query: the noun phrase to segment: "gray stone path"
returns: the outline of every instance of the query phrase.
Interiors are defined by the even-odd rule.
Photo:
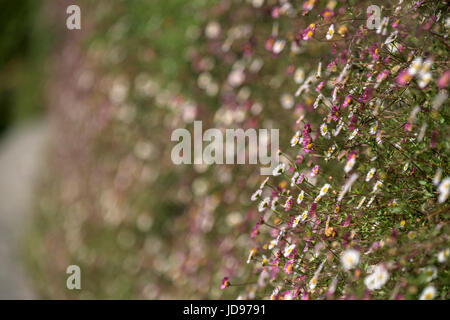
[[[43,162],[44,150],[48,140],[48,126],[45,120],[21,125],[13,129],[1,138],[0,143],[0,299],[32,299],[34,295],[29,282],[18,261],[18,242],[27,225],[27,219],[31,213],[33,184]]]

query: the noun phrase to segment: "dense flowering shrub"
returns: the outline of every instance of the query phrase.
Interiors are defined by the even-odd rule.
[[[448,10],[445,1],[348,1],[218,0],[213,2],[173,0],[165,2],[115,1],[108,5],[86,1],[91,31],[77,61],[62,61],[61,70],[71,64],[72,81],[56,85],[52,113],[59,134],[51,157],[54,164],[38,204],[38,228],[30,234],[30,261],[43,295],[53,297],[112,298],[296,298],[446,298],[448,289],[448,140]],[[261,177],[257,165],[212,165],[174,166],[170,158],[170,133],[180,127],[191,129],[193,120],[202,120],[204,128],[280,128],[281,164],[274,169],[272,178]],[[80,294],[64,290],[65,269],[68,264],[79,264],[83,273],[83,289]],[[367,9],[371,4],[381,7],[379,28],[369,29]]]
[[[355,9],[343,1],[306,1],[300,5],[281,1],[270,8],[275,25],[280,26],[276,34],[268,35],[268,49],[283,58],[289,51],[282,52],[276,44],[283,40],[283,47],[297,46],[303,48],[313,41],[325,41],[329,45],[316,60],[317,69],[305,71],[309,75],[300,85],[295,95],[299,102],[294,112],[295,123],[290,146],[282,150],[284,162],[274,169],[273,177],[265,179],[251,199],[259,202],[258,209],[261,215],[250,236],[255,238],[254,247],[250,249],[247,263],[253,263],[255,284],[248,285],[241,298],[302,299],[359,299],[448,298],[448,270],[446,261],[449,253],[448,204],[449,183],[448,170],[448,44],[447,39],[449,23],[447,3],[437,1],[401,1],[395,4],[385,2],[379,27],[373,31],[367,28],[364,6],[360,1]],[[289,25],[301,18],[305,23],[304,28],[293,28]],[[298,70],[289,76],[296,80]]]

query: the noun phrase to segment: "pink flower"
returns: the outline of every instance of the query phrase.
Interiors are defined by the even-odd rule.
[[[408,71],[408,69],[404,69],[406,70],[401,71],[397,77],[397,82],[400,86],[404,86],[410,82],[412,78],[412,77]]]
[[[437,86],[441,89],[445,88],[449,85],[450,79],[450,70],[448,70],[444,72],[438,80],[437,82]]]
[[[230,282],[228,277],[224,277],[222,280],[222,282],[220,288],[222,290],[223,290],[230,286],[231,283]]]
[[[302,40],[306,41],[312,38],[312,37],[314,33],[315,28],[315,24],[310,24],[304,31],[302,35]]]

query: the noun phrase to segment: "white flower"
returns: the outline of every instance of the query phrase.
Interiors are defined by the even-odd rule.
[[[262,195],[262,190],[260,189],[259,189],[253,193],[251,197],[251,201],[256,201],[259,197],[260,199],[261,193]]]
[[[368,182],[371,180],[374,175],[376,171],[376,169],[375,168],[371,168],[367,174],[365,181]]]
[[[418,73],[421,68],[422,68],[422,64],[423,60],[421,57],[417,57],[419,58],[414,59],[410,66],[408,70],[408,73],[413,76],[417,73]]]
[[[372,267],[372,273],[365,278],[364,282],[367,288],[372,291],[373,290],[377,290],[381,288],[388,280],[389,279],[389,275],[387,271],[384,266],[380,265],[377,265]]]
[[[294,99],[292,95],[285,93],[281,95],[280,100],[281,104],[284,109],[291,109],[294,105]]]
[[[295,228],[301,220],[302,216],[301,215],[297,215],[299,216],[296,216],[293,222],[292,227]]]
[[[268,177],[266,178],[265,179],[262,183],[261,182],[260,189],[263,189],[268,181],[269,179],[269,177]]]
[[[255,254],[256,252],[256,248],[255,250],[254,248],[250,250],[249,255],[247,261],[247,263],[248,265]]]
[[[301,220],[303,223],[306,219],[308,215],[308,211],[306,210],[302,213]]]
[[[437,277],[437,272],[438,272],[436,267],[434,266],[429,266],[431,267],[426,267],[423,271],[426,277],[426,281],[429,282]]]
[[[331,40],[333,37],[335,31],[334,28],[334,24],[332,24],[329,28],[327,32],[326,37],[327,40]]]
[[[288,246],[284,249],[284,256],[287,257],[290,255],[295,248],[297,246],[294,244],[292,244]]]
[[[407,171],[407,170],[409,166],[409,162],[406,162],[403,168],[403,172]]]
[[[205,31],[206,36],[211,39],[216,38],[218,37],[221,31],[221,27],[219,23],[215,21],[212,21],[207,24]]]
[[[286,165],[283,163],[280,164],[274,168],[272,173],[274,177],[275,176],[278,176],[282,174],[286,169]]]
[[[317,284],[317,276],[312,276],[314,277],[310,280],[309,285],[309,289],[310,291],[314,289],[315,289],[315,288]]]
[[[297,68],[294,74],[294,79],[295,83],[300,84],[304,81],[305,75],[303,69],[299,68]]]
[[[356,162],[356,157],[354,154],[347,162],[345,167],[344,170],[347,173],[352,169]]]
[[[372,126],[369,132],[371,135],[375,135],[377,131],[378,125],[378,124],[376,121]]]
[[[364,203],[366,199],[366,198],[367,197],[363,196],[356,208],[356,209],[360,209],[361,207]]]
[[[420,78],[420,79],[418,84],[420,88],[424,88],[428,85],[432,78],[432,74],[429,72],[426,73],[421,75]]]
[[[242,69],[238,68],[235,68],[228,76],[228,83],[233,87],[237,87],[241,85],[244,81],[245,79],[245,75]]]
[[[349,137],[349,140],[353,140],[351,139],[355,138],[359,131],[358,129],[355,129]]]
[[[446,201],[447,200],[450,189],[450,177],[447,177],[443,179],[438,188],[438,190],[440,194],[438,198],[439,203],[442,203]]]
[[[273,52],[276,54],[278,54],[284,49],[286,42],[285,40],[279,40],[275,41],[275,42],[273,46]]]
[[[433,178],[433,184],[436,186],[438,186],[441,180],[442,176],[442,169],[440,168],[438,168],[436,172],[434,177]]]
[[[271,210],[275,211],[276,209],[276,207],[279,203],[279,199],[278,197],[274,197],[276,198],[272,199],[271,206]]]
[[[295,172],[293,176],[291,178],[291,186],[292,188],[295,184],[296,186],[296,182],[300,174],[297,172]]]
[[[326,184],[321,188],[320,192],[320,196],[321,196],[325,195],[328,191],[330,187],[330,184]]]
[[[373,191],[371,192],[375,192],[382,186],[383,182],[382,180],[378,180],[375,184],[373,188]]]
[[[321,77],[322,67],[322,62],[319,62],[317,69],[316,77],[319,78]]]
[[[302,190],[298,196],[297,201],[296,199],[297,204],[301,204],[304,198],[304,191]]]
[[[436,289],[432,286],[427,286],[422,292],[419,298],[421,300],[433,300],[436,295]]]
[[[265,210],[268,206],[270,202],[270,198],[268,197],[267,197],[263,199],[260,203],[258,207],[258,211],[261,212]]]
[[[300,131],[296,131],[295,135],[291,138],[290,143],[291,147],[293,147],[299,143],[300,139],[300,135],[301,135]]]
[[[422,65],[420,71],[421,76],[430,72],[433,62],[431,59],[427,59]]]
[[[321,135],[328,139],[330,138],[330,136],[327,125],[324,122],[320,127],[320,129]]]
[[[341,258],[341,262],[345,270],[350,270],[357,266],[359,262],[360,255],[358,251],[353,249],[348,249],[342,254]]]
[[[450,253],[450,249],[448,248],[445,249],[439,252],[437,256],[438,258],[438,262],[443,263],[446,261]]]

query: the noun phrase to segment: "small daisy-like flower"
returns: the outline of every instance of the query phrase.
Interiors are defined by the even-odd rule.
[[[348,249],[342,254],[341,258],[341,262],[345,270],[350,270],[357,266],[359,262],[360,255],[358,251],[353,249]]]
[[[366,199],[366,198],[367,197],[363,196],[357,206],[356,209],[360,209],[364,203]]]
[[[320,78],[322,73],[322,62],[319,62],[317,69],[316,76],[316,78]]]
[[[389,275],[387,271],[384,266],[380,265],[378,265],[373,267],[371,271],[372,271],[370,275],[369,275],[364,279],[364,283],[368,289],[372,291],[380,289],[388,280],[389,279]]]
[[[279,199],[278,197],[274,197],[276,198],[272,199],[271,206],[271,210],[274,211],[275,211],[277,206],[279,203]]]
[[[259,189],[253,193],[251,197],[251,201],[255,201],[261,197],[262,191],[263,190]]]
[[[319,170],[319,166],[317,165],[315,165],[312,170],[311,173],[311,177],[312,177],[316,176]]]
[[[327,40],[331,40],[333,38],[335,30],[334,28],[334,24],[332,24],[329,28],[327,32],[326,37]]]
[[[293,176],[291,178],[291,187],[293,187],[295,185],[300,174],[297,172],[295,172]]]
[[[300,131],[296,131],[295,135],[291,138],[290,143],[291,147],[293,147],[299,143],[300,139],[301,133]]]
[[[285,257],[288,257],[292,252],[295,249],[296,245],[294,244],[292,244],[288,246],[284,249],[284,253],[283,253]]]
[[[291,196],[289,196],[286,201],[283,207],[284,207],[285,211],[289,211],[292,207],[293,203],[293,197]]]
[[[368,182],[372,179],[376,171],[376,169],[375,168],[371,168],[367,174],[366,177],[365,181]]]
[[[421,70],[422,66],[423,59],[421,57],[417,57],[419,58],[414,59],[409,68],[408,69],[408,74],[412,76],[416,75],[420,70]]]
[[[409,166],[409,164],[407,161],[403,167],[403,172],[407,171]]]
[[[284,49],[286,42],[285,40],[276,40],[274,44],[272,49],[275,54],[278,54]]]
[[[272,239],[274,240],[271,240],[268,246],[268,249],[271,250],[276,246],[278,245],[278,240],[276,239]]]
[[[438,202],[441,203],[445,202],[447,200],[450,189],[450,177],[447,177],[443,179],[438,188],[439,193]]]
[[[230,282],[228,277],[224,277],[222,280],[221,284],[220,289],[223,290],[230,286]]]
[[[270,201],[270,199],[271,198],[267,197],[263,199],[260,203],[258,207],[258,211],[261,212],[265,210],[269,205]]]
[[[426,267],[423,271],[425,275],[426,278],[425,278],[427,282],[429,282],[437,277],[437,272],[438,274],[437,268],[434,266],[428,266],[430,267]]]
[[[286,109],[291,109],[294,105],[294,99],[292,95],[285,93],[286,94],[282,94],[282,95],[280,98],[280,102],[283,108]]]
[[[308,213],[308,211],[306,210],[302,213],[301,217],[301,221],[303,222],[307,219]]]
[[[295,228],[301,220],[302,216],[301,215],[297,215],[299,216],[296,216],[293,222],[292,227]]]
[[[423,75],[430,72],[433,63],[432,59],[427,59],[421,66],[420,70],[420,74]]]
[[[245,75],[242,69],[234,69],[229,75],[227,79],[229,84],[233,87],[237,87],[241,85],[244,81],[245,79]]]
[[[397,77],[397,83],[402,86],[404,86],[408,83],[410,82],[413,77],[414,76],[409,73],[409,69],[406,69],[399,73],[399,74]]]
[[[441,180],[442,176],[442,169],[440,168],[438,168],[433,178],[433,185],[438,186]]]
[[[299,84],[303,83],[305,76],[305,74],[302,68],[297,68],[294,74],[294,79],[295,83]]]
[[[273,175],[274,176],[278,176],[285,172],[286,168],[286,165],[283,163],[280,164],[274,168],[272,173]]]
[[[349,137],[349,140],[351,140],[355,138],[359,131],[358,129],[355,129]]]
[[[344,166],[344,171],[347,173],[352,170],[356,162],[356,154],[354,153],[349,156],[345,168]]]
[[[315,274],[311,280],[310,279],[309,285],[309,289],[310,291],[315,289],[317,285],[317,277]]]
[[[375,184],[373,188],[372,192],[375,192],[382,186],[383,182],[382,180],[378,180]]]
[[[371,127],[369,132],[371,135],[375,135],[377,132],[378,127],[378,123],[376,121]]]
[[[447,248],[443,250],[438,253],[437,258],[438,258],[438,262],[443,263],[445,262],[450,254],[450,249],[448,248]]]
[[[328,139],[330,138],[330,136],[327,125],[324,122],[320,127],[320,129],[321,135]]]
[[[314,33],[315,28],[315,24],[310,24],[304,31],[302,36],[302,40],[307,41],[307,40],[311,39]]]
[[[420,78],[420,79],[418,84],[420,88],[424,88],[428,85],[432,78],[432,74],[429,72],[426,73],[421,75]]]
[[[250,250],[249,255],[247,261],[247,263],[248,265],[256,253],[256,249],[254,248]]]
[[[301,204],[304,198],[304,191],[302,190],[298,196],[296,202],[298,203],[296,204]]]
[[[427,286],[422,292],[419,298],[419,300],[433,300],[436,295],[436,289],[433,287],[435,286]]]
[[[266,177],[264,181],[262,183],[261,182],[260,189],[263,189],[268,181],[269,179],[269,177]]]
[[[320,192],[320,196],[321,196],[325,195],[328,191],[330,187],[330,184],[326,184],[321,188]]]

